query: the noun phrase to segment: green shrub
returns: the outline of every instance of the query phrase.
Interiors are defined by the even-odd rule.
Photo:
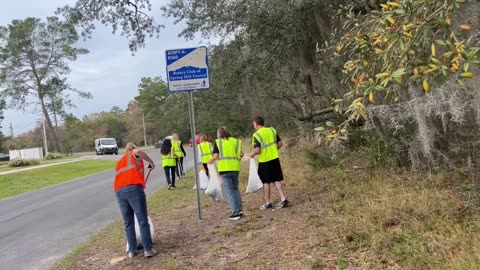
[[[40,163],[39,160],[35,160],[17,159],[13,159],[12,161],[11,159],[8,165],[11,167],[21,167],[26,166],[37,165]]]
[[[338,157],[329,151],[325,149],[305,149],[305,154],[310,166],[314,168],[327,168],[332,167],[338,164]]]
[[[45,159],[49,160],[60,159],[65,157],[63,155],[59,153],[49,152],[45,157]]]
[[[377,132],[358,129],[353,132],[349,135],[348,145],[348,149],[356,154],[352,155],[367,161],[369,167],[401,167],[408,166],[408,148],[402,144],[397,137],[389,137],[388,140],[380,136]]]

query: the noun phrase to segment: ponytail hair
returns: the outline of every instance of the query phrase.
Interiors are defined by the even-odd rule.
[[[231,135],[227,128],[223,126],[219,128],[218,127],[217,134],[218,139],[227,139],[231,137]]]
[[[171,153],[172,145],[171,140],[169,139],[165,139],[163,142],[162,146],[161,151],[160,151],[162,155],[167,155]]]
[[[131,151],[135,149],[136,149],[136,147],[132,142],[128,142],[126,145],[126,151]]]

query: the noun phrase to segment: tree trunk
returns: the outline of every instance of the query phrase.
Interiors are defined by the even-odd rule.
[[[40,97],[40,101],[42,109],[43,114],[45,118],[47,125],[48,128],[52,134],[54,138],[54,148],[55,152],[61,152],[60,146],[59,142],[58,137],[54,128],[47,109],[46,108],[43,98]]]

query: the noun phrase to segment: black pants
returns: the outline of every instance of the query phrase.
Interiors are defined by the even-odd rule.
[[[176,165],[177,163],[176,172],[177,176],[179,177],[183,175],[184,175],[183,164],[183,159],[185,158],[181,157],[178,157],[180,158],[176,158]]]
[[[209,176],[208,164],[206,163],[202,163],[203,166],[206,172],[206,175]]]
[[[173,186],[171,187],[175,187],[175,171],[176,167],[172,166],[166,166],[168,167],[164,167],[165,174],[166,176],[167,184]]]

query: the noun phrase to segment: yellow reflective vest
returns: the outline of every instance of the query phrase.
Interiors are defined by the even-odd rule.
[[[204,164],[208,163],[208,161],[212,159],[213,156],[211,147],[211,143],[207,142],[203,142],[198,145],[198,150],[199,150],[202,163]]]
[[[164,155],[162,153],[162,166],[165,167],[176,167],[176,160],[171,152],[170,154]]]
[[[253,135],[252,144],[254,144],[254,139],[259,140],[261,147],[261,151],[259,155],[259,162],[262,163],[270,161],[279,158],[278,150],[277,145],[277,133],[275,129],[271,127],[263,127],[259,129]]]
[[[172,141],[172,145],[174,152],[177,157],[184,157],[184,153],[182,152],[181,147],[182,144],[180,140],[176,141]]]
[[[227,139],[217,139],[215,142],[218,149],[219,150],[218,169],[219,172],[236,171],[240,171],[240,167],[241,155],[240,157],[241,149],[241,140],[236,139],[231,137]]]

